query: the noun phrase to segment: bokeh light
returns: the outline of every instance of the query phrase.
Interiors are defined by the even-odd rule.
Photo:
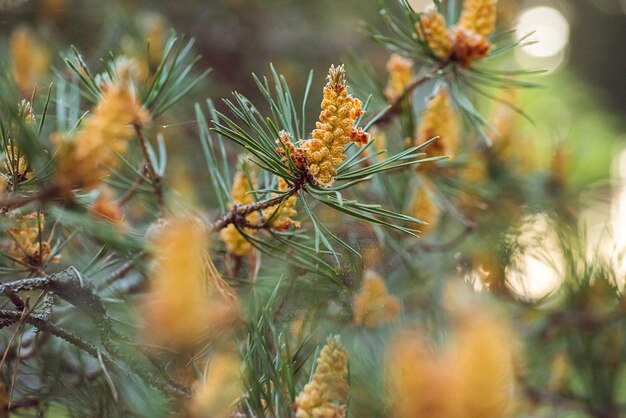
[[[516,37],[519,41],[530,33],[534,32],[529,40],[534,42],[516,51],[517,60],[524,68],[541,67],[553,71],[562,65],[565,60],[570,34],[570,26],[565,16],[558,9],[548,6],[536,6],[524,10],[520,13],[516,27]]]

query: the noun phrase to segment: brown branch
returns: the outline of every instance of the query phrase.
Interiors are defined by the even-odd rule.
[[[24,196],[14,196],[8,197],[0,201],[0,214],[4,214],[8,213],[10,209],[14,208],[18,208],[26,205],[32,202],[46,200],[54,196],[55,193],[53,188],[49,189],[44,189],[37,193],[32,195]]]
[[[263,229],[268,227],[265,223],[255,224],[250,223],[246,218],[247,215],[280,204],[285,200],[299,192],[306,183],[310,181],[308,174],[303,172],[296,179],[293,186],[282,195],[269,199],[257,202],[253,204],[246,205],[234,204],[230,211],[209,225],[209,229],[213,232],[217,232],[231,224],[241,227],[256,229]]]
[[[140,124],[135,123],[134,126],[135,130],[142,153],[146,163],[146,169],[152,181],[157,200],[157,204],[160,215],[163,216],[164,206],[164,198],[162,186],[162,177],[157,172],[148,152],[147,143]]]

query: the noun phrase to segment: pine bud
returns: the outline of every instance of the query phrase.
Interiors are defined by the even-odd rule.
[[[497,12],[497,0],[465,0],[459,22],[459,26],[465,29],[470,30],[486,38],[490,36],[496,26]]]
[[[249,177],[240,168],[235,175],[231,191],[231,196],[234,203],[241,205],[249,205],[254,203],[253,195],[249,192],[257,188],[257,182],[256,177],[253,172],[249,172]],[[238,230],[234,224],[230,224],[220,231],[220,237],[226,246],[228,252],[236,256],[245,256],[252,250],[252,246]],[[256,211],[246,215],[246,220],[253,224],[259,223],[259,215]],[[243,228],[247,235],[252,235],[257,231],[249,228]]]
[[[187,219],[173,220],[164,224],[159,232],[153,235],[153,257],[149,280],[149,287],[141,313],[147,325],[146,334],[154,342],[176,348],[186,349],[192,347],[203,339],[225,331],[237,318],[237,309],[232,297],[226,297],[223,290],[223,279],[219,276],[207,254],[208,239],[205,226],[198,219]]]
[[[50,64],[50,55],[47,49],[36,38],[29,28],[21,26],[13,31],[9,40],[10,55],[12,64],[12,74],[23,95],[30,95],[35,86],[36,82],[42,78],[47,71]]]
[[[89,190],[96,188],[108,173],[110,167],[115,167],[118,163],[117,154],[125,153],[128,141],[133,137],[133,124],[144,124],[148,121],[149,117],[146,111],[140,104],[134,92],[131,80],[132,70],[128,61],[118,61],[117,78],[113,80],[108,80],[102,84],[103,93],[98,103],[83,123],[77,133],[69,136],[64,136],[57,134],[53,137],[59,151],[59,161],[55,178],[56,185],[63,194],[70,195],[72,190],[78,188]]]
[[[415,226],[420,230],[422,235],[425,235],[429,233],[437,227],[442,212],[433,200],[433,186],[428,182],[424,182],[422,186],[416,191],[411,204],[411,212],[413,217],[428,223],[426,225],[420,224]]]
[[[51,248],[48,242],[43,238],[45,221],[44,214],[34,212],[21,216],[16,222],[16,226],[7,231],[13,241],[9,249],[10,256],[19,260],[26,265],[33,267],[40,267],[44,265],[49,261],[58,262],[60,258],[56,257],[50,260],[51,252]]]
[[[297,396],[295,400],[296,418],[345,418],[348,394],[347,370],[348,354],[339,341],[339,337],[329,337],[326,344],[322,349],[317,360],[317,367],[312,379]]]
[[[426,151],[429,155],[436,156],[441,155],[454,156],[458,150],[459,138],[459,127],[460,123],[449,93],[446,88],[440,87],[433,97],[428,101],[426,110],[422,116],[420,123],[416,140],[416,145],[422,144],[434,137],[439,137],[427,147]]]
[[[389,294],[384,281],[379,275],[369,269],[365,273],[360,291],[353,299],[354,320],[357,325],[375,328],[380,325],[392,322],[397,318],[401,310],[401,305],[399,300],[394,296]]]
[[[431,50],[438,59],[447,60],[451,55],[453,48],[453,36],[451,32],[447,27],[444,17],[434,9],[432,9],[420,15],[420,22],[416,22],[416,29],[419,35],[426,39]]]
[[[263,221],[267,222],[271,220],[270,224],[271,228],[281,231],[287,230],[292,226],[297,229],[300,228],[300,222],[292,220],[297,214],[295,207],[297,200],[297,196],[293,195],[287,198],[279,205],[271,206],[263,211]],[[280,178],[278,180],[278,189],[282,192],[286,192],[288,189],[288,184],[284,179]],[[278,194],[274,194],[273,197],[279,196]]]
[[[454,49],[454,57],[463,67],[468,67],[475,61],[487,56],[492,46],[490,42],[486,38],[472,30],[466,29],[462,27],[456,27],[454,33],[455,38]]]
[[[347,87],[345,83],[345,72],[343,66],[336,67],[331,66],[328,76],[328,82],[324,88],[319,120],[316,124],[316,128],[312,133],[312,138],[304,142],[302,146],[306,160],[308,172],[322,185],[329,186],[333,183],[337,169],[346,158],[345,149],[350,141],[356,142],[360,146],[368,141],[369,135],[361,130],[357,130],[354,125],[357,118],[363,114],[361,101],[348,94]]]
[[[409,83],[413,76],[413,65],[412,61],[394,52],[391,56],[386,65],[389,76],[389,80],[384,92],[385,95],[390,102],[394,101],[404,93],[405,88]]]
[[[188,411],[191,418],[227,418],[232,417],[233,405],[238,398],[242,395],[243,390],[239,373],[240,365],[239,359],[233,353],[221,353],[212,358],[203,380],[195,383],[193,387],[193,393],[188,405]]]

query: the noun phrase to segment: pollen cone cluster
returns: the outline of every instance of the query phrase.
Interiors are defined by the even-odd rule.
[[[449,156],[454,156],[457,152],[459,144],[460,124],[457,113],[454,108],[452,99],[447,89],[441,86],[433,97],[428,101],[426,109],[420,121],[416,141],[416,145],[421,144],[435,137],[439,137],[434,142],[427,146],[425,150],[429,155],[434,156],[444,155]]]
[[[241,205],[249,205],[254,203],[253,195],[249,192],[257,188],[257,183],[256,176],[250,171],[248,176],[243,170],[238,170],[235,175],[231,191],[231,196],[234,203]],[[230,224],[220,231],[220,238],[225,245],[228,252],[236,256],[245,256],[251,251],[252,246],[237,229],[234,224]],[[252,212],[246,216],[246,220],[252,224],[258,224],[260,219],[258,212]],[[257,231],[249,228],[243,228],[246,234],[252,235]]]
[[[50,63],[50,55],[46,47],[39,42],[34,35],[31,30],[26,27],[18,27],[11,35],[9,42],[10,55],[12,64],[12,74],[17,85],[24,95],[30,95],[34,88],[37,81],[41,79],[47,71]]]
[[[488,37],[492,33],[496,26],[497,8],[497,0],[465,0],[462,13],[459,19],[459,26],[472,31],[484,37]]]
[[[9,251],[12,257],[19,260],[26,265],[31,266],[41,266],[50,260],[51,252],[51,248],[48,242],[44,240],[43,236],[45,219],[43,214],[34,212],[22,216],[16,222],[16,226],[8,230],[8,235],[13,239]],[[57,262],[59,259],[52,259],[51,262]]]
[[[188,406],[188,411],[191,418],[227,418],[232,417],[233,405],[242,394],[241,382],[239,372],[240,366],[240,362],[238,357],[232,353],[219,353],[211,359],[208,370],[203,380],[195,383],[193,387],[193,393]]]
[[[389,76],[389,80],[384,92],[385,95],[389,101],[394,101],[404,93],[405,88],[411,80],[413,75],[413,65],[412,61],[395,53],[391,55],[391,56],[386,65]]]
[[[348,394],[347,372],[348,354],[345,349],[340,343],[338,337],[329,337],[326,344],[322,349],[317,360],[317,367],[311,382],[305,385],[303,391],[295,398],[296,418],[345,418]]]
[[[419,189],[416,190],[411,203],[411,216],[428,223],[415,225],[419,229],[424,236],[436,228],[439,223],[439,219],[441,215],[441,211],[433,200],[433,186],[428,182],[424,182]]]
[[[453,50],[453,34],[447,27],[444,17],[434,9],[432,9],[421,15],[421,27],[418,22],[416,29],[426,39],[431,50],[436,57],[440,59],[445,59],[449,58]]]
[[[224,331],[238,318],[236,306],[233,297],[225,297],[224,290],[216,285],[216,281],[222,282],[206,253],[208,241],[207,233],[201,222],[195,219],[181,219],[165,223],[150,236],[154,250],[146,300],[141,310],[142,316],[147,325],[146,330],[147,337],[154,342],[176,348],[192,347],[203,339]]]
[[[415,330],[398,336],[392,344],[389,353],[388,371],[390,380],[390,395],[398,418],[503,418],[511,399],[514,380],[513,366],[514,354],[509,329],[497,319],[480,312],[471,311],[456,327],[453,342],[440,349],[442,353],[436,353],[434,348],[429,345],[424,335]]]
[[[354,297],[353,302],[354,320],[357,325],[375,328],[380,325],[392,322],[397,318],[401,310],[401,305],[399,299],[388,293],[384,280],[377,274],[373,271],[369,270],[364,273],[362,286],[358,294]]]
[[[263,222],[269,222],[272,229],[282,231],[288,230],[292,226],[297,229],[300,228],[300,223],[292,219],[297,215],[297,211],[295,208],[297,201],[297,196],[293,195],[283,201],[282,204],[273,206],[266,209],[263,213]],[[288,189],[288,183],[282,178],[278,178],[278,190],[285,193]],[[277,194],[272,197],[277,197]]]
[[[487,56],[492,46],[488,39],[495,28],[497,16],[497,0],[466,0],[457,27],[447,28],[444,17],[434,9],[421,14],[420,21],[416,23],[416,30],[421,39],[425,39],[435,57],[442,61],[454,60],[467,67],[477,60]]]
[[[55,180],[57,187],[62,193],[69,195],[73,189],[93,190],[109,172],[109,168],[116,165],[118,161],[116,153],[125,153],[128,141],[133,137],[133,124],[144,125],[149,119],[149,115],[139,102],[134,92],[131,79],[132,68],[126,60],[117,70],[117,78],[101,86],[103,91],[99,101],[90,114],[84,121],[77,133],[66,136],[55,134],[53,140],[58,147],[59,159]]]
[[[360,129],[355,128],[355,120],[363,114],[361,101],[348,94],[347,87],[345,83],[345,72],[343,66],[336,67],[331,66],[327,77],[328,81],[323,91],[323,98],[319,120],[316,124],[316,128],[312,133],[312,138],[304,142],[302,146],[306,160],[308,171],[320,185],[328,186],[332,184],[337,173],[337,169],[346,158],[345,149],[350,140],[360,146],[366,144],[369,139],[369,135]]]

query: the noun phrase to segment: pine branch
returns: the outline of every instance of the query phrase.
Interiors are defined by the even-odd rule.
[[[112,369],[128,378],[133,379],[126,367],[128,367],[146,382],[152,385],[166,394],[173,393],[180,396],[189,396],[189,390],[183,390],[177,386],[169,386],[156,379],[150,374],[139,368],[131,368],[128,364],[123,367],[116,362],[112,356],[70,332],[48,321],[38,314],[32,313],[23,318],[23,313],[18,311],[4,310],[0,310],[0,319],[15,322],[22,320],[27,323],[34,326],[42,332],[47,332],[55,336],[64,340],[97,359],[101,359],[105,366]]]

